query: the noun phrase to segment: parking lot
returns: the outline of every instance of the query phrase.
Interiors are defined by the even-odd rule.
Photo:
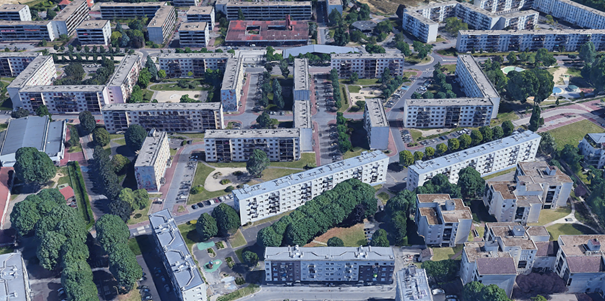
[[[427,146],[434,147],[441,143],[447,144],[448,139],[457,138],[464,134],[470,135],[471,130],[467,129],[463,129],[456,132],[446,134],[436,138],[423,140],[418,142],[421,146],[429,147]],[[400,131],[402,139],[405,143],[412,143],[413,141],[412,137],[409,131],[404,129]]]

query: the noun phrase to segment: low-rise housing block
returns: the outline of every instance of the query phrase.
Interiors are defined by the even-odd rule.
[[[152,130],[145,140],[137,157],[135,164],[135,175],[137,182],[138,189],[145,189],[149,191],[159,191],[160,187],[163,183],[163,178],[170,155],[170,151],[168,141],[168,136],[166,132],[160,132]]]
[[[404,54],[378,54],[356,53],[348,53],[344,54],[331,54],[331,69],[337,69],[340,78],[349,78],[353,73],[357,73],[358,78],[380,78],[387,67],[390,71],[391,76],[403,76],[404,64]]]
[[[459,244],[466,242],[470,232],[473,218],[472,213],[469,207],[464,205],[463,199],[452,199],[449,194],[417,194],[415,220],[418,227],[418,234],[423,237],[427,245],[443,247],[453,247]]]
[[[256,129],[234,130],[207,130],[204,138],[206,154],[206,161],[211,162],[216,162],[247,161],[255,149],[263,150],[267,155],[271,161],[293,161],[300,160],[301,155],[300,146],[300,129],[294,128],[292,129]]]

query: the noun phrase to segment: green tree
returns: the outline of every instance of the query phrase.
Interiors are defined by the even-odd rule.
[[[289,69],[289,65],[288,60],[281,60],[279,66],[281,73],[284,77],[284,78],[288,78],[290,72]],[[279,83],[276,78],[274,81],[274,85],[276,81],[279,85]]]
[[[60,249],[60,256],[63,268],[69,264],[69,263],[81,261],[86,261],[89,256],[89,252],[88,248],[85,243],[78,239],[67,239]]]
[[[534,301],[547,301],[547,300],[544,296],[540,295],[535,296],[537,297],[532,297],[531,300]]]
[[[333,9],[330,13],[328,17],[329,22],[329,26],[334,26],[342,22],[343,21],[340,12],[337,11],[339,10]]]
[[[78,63],[70,63],[69,65],[64,68],[64,71],[67,76],[77,81],[81,81],[84,77],[86,73],[83,68],[82,64]]]
[[[510,71],[507,75],[508,79],[507,84],[507,91],[510,96],[516,100],[523,102],[525,102],[529,96],[534,96],[536,93],[539,86],[539,82],[534,72],[527,70],[520,72],[514,71]]]
[[[134,209],[139,210],[146,208],[149,204],[150,203],[149,194],[146,189],[138,189],[133,192],[134,201],[133,205]]]
[[[496,126],[492,128],[493,138],[494,140],[501,139],[504,135],[504,133],[502,127],[498,126]]]
[[[38,198],[34,195],[30,195],[23,201],[15,203],[14,207],[10,215],[10,220],[12,227],[16,229],[18,236],[26,236],[32,233],[34,229],[36,224],[41,217],[36,202],[27,200],[32,196]]]
[[[97,240],[103,248],[105,250],[108,252],[112,252],[113,248],[119,245],[127,244],[130,237],[130,233],[128,227],[120,217],[116,215],[110,214],[106,214],[97,220],[95,224],[95,228],[97,232]]]
[[[423,159],[424,155],[425,154],[419,151],[415,151],[417,152],[414,152],[414,159],[415,161],[419,161]]]
[[[468,24],[465,23],[461,20],[455,17],[449,17],[451,18],[446,18],[446,20],[445,31],[449,33],[453,36],[457,36],[459,31],[464,30],[468,30]]]
[[[245,263],[249,266],[253,267],[257,265],[259,260],[258,256],[255,252],[249,251],[244,251],[242,255],[243,258]]]
[[[436,151],[438,155],[442,155],[446,153],[448,149],[447,145],[443,143],[441,143],[437,145],[437,147]]]
[[[538,50],[535,57],[536,62],[540,62],[545,66],[551,66],[556,64],[557,62],[556,58],[554,58],[554,55],[544,48],[540,48],[542,49],[538,49]]]
[[[511,121],[507,120],[508,121],[503,122],[501,127],[502,127],[503,132],[505,137],[508,136],[510,136],[513,132],[515,128]]]
[[[593,42],[589,41],[583,45],[580,49],[579,53],[579,57],[583,60],[588,64],[592,64],[595,61],[597,53],[594,45]]]
[[[41,117],[45,116],[49,116],[50,119],[52,116],[49,111],[47,106],[46,105],[42,105],[36,108],[36,115]]]
[[[494,284],[486,286],[479,282],[475,281],[468,283],[464,286],[463,295],[463,300],[491,301],[510,301],[505,291]]]
[[[544,133],[538,133],[541,137],[539,149],[541,153],[545,155],[550,156],[554,154],[557,148],[555,140],[551,133],[547,132],[542,132]]]
[[[275,119],[271,119],[269,114],[265,111],[263,111],[263,113],[257,117],[256,121],[259,127],[259,128],[266,129],[272,129],[279,122]]]
[[[539,106],[535,105],[534,105],[532,110],[532,114],[530,118],[530,123],[528,129],[531,131],[536,132],[539,128],[543,122],[543,120],[541,117],[541,110]]]
[[[238,20],[245,20],[245,18],[242,9],[241,11],[241,7],[238,11]]]
[[[132,290],[138,281],[142,276],[142,271],[141,267],[138,263],[134,254],[130,249],[127,244],[119,244],[113,248],[112,252],[109,253],[109,270],[117,281],[120,292],[128,292]]]
[[[461,150],[464,149],[468,148],[472,143],[472,139],[469,135],[465,134],[463,134],[458,138],[459,142],[459,146]]]
[[[425,154],[427,158],[431,158],[433,157],[435,153],[435,149],[431,147],[426,147],[425,150]]]
[[[269,165],[270,161],[267,155],[263,150],[259,149],[255,149],[251,155],[246,163],[246,168],[250,175],[254,177],[261,177],[262,173]]]
[[[125,168],[131,163],[129,159],[124,156],[120,154],[117,154],[112,157],[111,162],[112,168],[113,166],[113,171],[117,174],[121,174],[125,173]]]
[[[460,186],[462,194],[464,198],[471,198],[483,195],[483,191],[485,186],[485,180],[482,178],[480,173],[471,166],[467,166],[459,171],[458,187]]]
[[[480,144],[483,140],[483,137],[482,133],[478,130],[472,130],[471,133],[472,145],[476,145]]]
[[[458,150],[460,146],[460,141],[456,138],[452,138],[448,140],[448,150],[454,152]]]
[[[36,254],[40,264],[44,269],[49,270],[54,270],[57,265],[60,261],[60,249],[67,239],[64,235],[61,234],[54,231],[49,231],[42,237],[37,249],[37,253]]]
[[[257,243],[263,247],[277,247],[281,245],[282,238],[281,234],[277,234],[274,229],[273,227],[267,227],[262,229],[258,232],[257,239]]]
[[[335,44],[339,46],[343,46],[347,44],[350,40],[349,35],[343,28],[339,27],[335,30],[334,37],[334,44]]]
[[[11,113],[11,117],[14,118],[20,118],[24,117],[29,116],[29,111],[23,108],[19,107],[19,108],[15,110]]]
[[[515,64],[517,61],[517,55],[513,52],[512,51],[507,55],[507,59],[509,63],[510,64]]]
[[[208,213],[202,213],[198,219],[196,225],[196,230],[201,240],[205,241],[217,235],[218,233],[218,228],[216,220]]]
[[[166,71],[164,70],[159,70],[158,73],[159,78],[162,79],[166,78],[167,76]]]
[[[336,237],[332,237],[327,241],[327,245],[331,247],[342,247],[344,246],[344,242],[340,238]]]
[[[151,57],[152,56],[147,56],[147,61],[146,59],[145,67],[148,71],[150,73],[151,77],[152,80],[157,81],[158,77],[158,71],[157,67],[153,61]]]
[[[92,132],[96,127],[96,121],[94,117],[91,112],[87,111],[84,111],[79,113],[79,117],[80,127],[81,129],[86,135]]]
[[[405,56],[409,56],[411,55],[411,51],[410,46],[409,44],[403,41],[398,41],[397,43],[396,41],[395,48],[396,48],[402,52]]]
[[[143,127],[137,124],[134,124],[129,126],[124,135],[126,144],[133,152],[140,150],[146,137],[147,137],[147,133]]]
[[[479,129],[483,139],[481,140],[484,142],[488,142],[493,140],[493,132],[491,127],[487,126],[484,126]]]
[[[16,176],[22,181],[26,183],[30,183],[38,185],[47,182],[56,175],[56,168],[53,162],[46,153],[38,151],[35,147],[23,147],[18,149],[15,155],[15,163],[14,168]]]
[[[435,261],[426,261],[422,263],[421,268],[425,269],[428,276],[432,277],[438,282],[445,282],[453,280],[458,276],[460,265],[459,261],[453,260],[449,260]],[[464,299],[467,300],[476,300],[474,299]]]
[[[399,165],[403,167],[407,167],[413,164],[414,164],[414,156],[409,150],[405,150],[400,152],[399,153]]]
[[[100,127],[93,130],[93,139],[94,143],[103,147],[109,144],[110,140],[110,135],[106,129],[101,127]]]
[[[227,236],[230,230],[237,229],[240,225],[240,220],[239,215],[234,208],[226,204],[222,203],[213,209],[212,215],[216,220],[218,228],[218,234],[221,236]]]
[[[572,145],[568,144],[567,143],[559,153],[559,158],[566,162],[574,172],[578,172],[581,168],[580,161],[583,157],[578,152],[578,148]]]
[[[373,233],[370,244],[372,246],[385,247],[389,247],[390,243],[387,237],[387,232],[383,229],[379,229]]]
[[[349,80],[350,83],[352,84],[356,83],[359,78],[358,79],[358,75],[357,72],[353,72],[350,77]]]
[[[82,301],[92,301],[99,300],[97,287],[93,281],[93,274],[91,269],[87,262],[82,260],[66,263],[61,274],[61,283],[66,293],[67,300]]]
[[[149,84],[151,80],[152,76],[152,75],[148,69],[146,68],[144,68],[140,71],[139,76],[137,83],[142,89],[146,88]]]

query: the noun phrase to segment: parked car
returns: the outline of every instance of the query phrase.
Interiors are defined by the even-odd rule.
[[[199,202],[198,201],[197,206],[200,208],[204,207],[203,203],[201,202]]]
[[[199,207],[195,204],[191,206],[192,209],[196,209]]]

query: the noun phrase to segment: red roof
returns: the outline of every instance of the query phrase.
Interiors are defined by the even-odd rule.
[[[309,37],[308,33],[309,29],[308,21],[290,21],[291,28],[286,28],[286,21],[257,21],[235,20],[230,22],[225,41],[227,42],[250,41],[306,41]]]
[[[66,201],[70,199],[71,198],[75,197],[75,195],[73,189],[69,186],[67,186],[61,189],[60,190],[61,194],[63,195]]]
[[[15,170],[11,167],[2,167],[0,170],[0,228],[4,224],[4,220],[8,206],[9,202],[10,195],[9,182],[8,184],[9,178],[9,172]]]
[[[71,1],[69,0],[63,0],[57,5],[61,6],[65,6],[71,3]]]

